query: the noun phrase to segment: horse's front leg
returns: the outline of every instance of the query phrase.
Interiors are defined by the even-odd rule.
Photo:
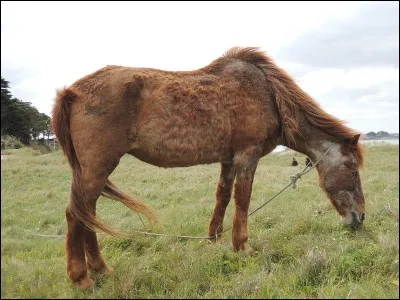
[[[223,221],[226,209],[231,197],[232,190],[235,174],[233,163],[222,163],[221,166],[220,178],[218,184],[216,192],[216,199],[214,211],[209,227],[209,236],[212,241],[215,241],[217,235],[220,236],[220,234],[223,230]]]
[[[245,243],[248,241],[248,212],[252,189],[252,185],[259,158],[255,155],[250,155],[255,152],[249,151],[238,155],[235,162],[236,172],[236,179],[234,196],[235,202],[235,211],[233,219],[232,240],[233,249],[236,251],[243,251],[251,253],[253,251],[251,247]]]

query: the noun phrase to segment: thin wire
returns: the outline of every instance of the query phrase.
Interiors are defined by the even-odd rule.
[[[326,155],[331,149],[332,145],[330,146],[317,162],[310,167],[311,160],[305,167],[302,172],[290,176],[291,182],[284,187],[280,191],[265,202],[260,206],[251,212],[248,216],[249,217],[262,208],[274,199],[289,187],[291,186],[295,189],[297,180],[299,179],[304,175],[311,171]],[[143,231],[133,230],[130,232],[151,236],[160,236],[174,238],[192,239],[213,240],[220,236],[224,233],[233,228],[233,224],[218,234],[217,231],[215,235],[211,237],[209,236],[194,236],[176,235],[172,235],[168,234],[147,232]],[[51,235],[33,234],[30,235],[45,237],[61,237],[64,235]],[[145,225],[142,219],[138,213],[140,219],[144,226]],[[219,226],[217,229],[218,230]]]
[[[317,162],[310,167],[310,161],[303,170],[302,172],[296,174],[291,176],[291,182],[282,189],[276,194],[260,206],[251,212],[248,217],[252,215],[263,207],[274,199],[289,187],[291,186],[295,187],[296,182],[304,175],[311,171],[326,155],[332,147],[332,144],[330,146]],[[139,231],[133,231],[133,232],[146,235],[153,236],[162,236],[179,238],[194,239],[203,239],[212,240],[217,239],[217,236],[219,236],[233,228],[233,224],[218,234],[217,231],[215,235],[211,237],[197,236],[190,236],[170,235],[166,234],[154,233]],[[218,230],[219,226],[217,229]]]
[[[65,235],[48,235],[42,234],[30,233],[30,235],[35,236],[50,238],[60,238],[64,236]]]

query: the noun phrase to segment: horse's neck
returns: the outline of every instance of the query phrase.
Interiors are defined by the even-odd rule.
[[[323,157],[323,159],[320,164],[325,166],[335,164],[339,162],[342,156],[341,148],[341,144],[328,138],[326,134],[322,134],[320,130],[316,128],[308,126],[307,128],[303,127],[302,129],[303,131],[301,135],[296,136],[296,143],[284,141],[284,145],[290,148],[295,151],[302,153],[309,157],[312,161],[314,163]]]

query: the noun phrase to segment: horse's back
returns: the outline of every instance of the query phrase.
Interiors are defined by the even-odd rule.
[[[261,79],[255,78],[254,74],[247,74],[241,65],[237,64],[228,68],[226,72],[213,73],[200,70],[191,72],[173,72],[151,69],[114,66],[107,66],[75,82],[72,86],[82,94],[82,100],[75,110],[76,127],[70,126],[78,132],[82,128],[90,128],[110,137],[106,132],[112,132],[114,140],[118,139],[120,152],[128,152],[143,160],[156,165],[168,167],[177,166],[185,166],[229,160],[236,148],[244,147],[250,143],[261,143],[267,138],[268,132],[275,132],[278,121],[272,104],[266,98],[266,92],[257,85]],[[86,139],[94,142],[88,135]],[[90,148],[90,142],[85,144]]]

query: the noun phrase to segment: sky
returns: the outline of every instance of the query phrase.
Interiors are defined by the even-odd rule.
[[[154,68],[175,71],[188,71],[204,67],[232,47],[258,47],[270,56],[295,79],[299,86],[309,94],[329,113],[345,121],[348,126],[361,132],[378,131],[399,132],[399,2],[257,2],[248,1],[242,2],[117,2],[13,2],[1,1],[1,76],[10,82],[12,95],[22,100],[30,102],[40,111],[50,116],[56,89],[70,85],[76,80],[106,65],[117,65]]]

